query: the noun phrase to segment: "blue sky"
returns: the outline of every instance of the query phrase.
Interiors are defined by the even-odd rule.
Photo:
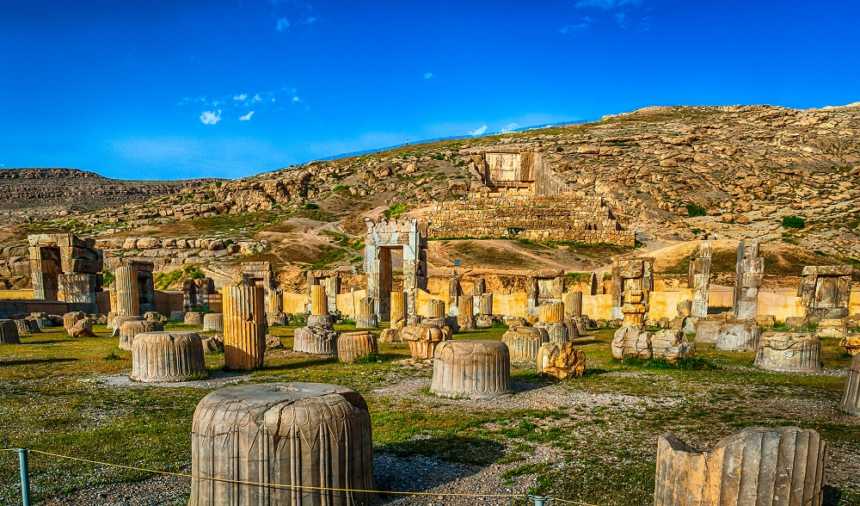
[[[765,103],[805,108],[860,102],[860,1],[730,1],[586,0],[531,2],[339,2],[271,0],[213,1],[0,1],[0,166],[79,167],[113,177],[157,179],[206,176],[239,177],[331,155],[444,136],[477,134],[518,127],[591,119],[648,105]]]

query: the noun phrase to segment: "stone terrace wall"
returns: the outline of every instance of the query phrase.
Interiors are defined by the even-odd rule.
[[[153,262],[156,271],[172,265],[177,266],[184,264],[205,264],[215,260],[223,260],[228,257],[252,254],[265,250],[267,246],[266,242],[249,240],[236,242],[218,238],[174,238],[130,237],[120,238],[97,239],[96,247],[104,249],[105,265],[106,269],[114,269],[121,259],[140,259]]]
[[[536,196],[493,193],[470,193],[465,199],[438,203],[431,217],[428,232],[430,238],[505,238],[514,237],[540,241],[577,241],[591,243],[606,243],[633,248],[635,241],[634,231],[621,230],[610,210],[599,197],[582,197],[571,193],[549,196]]]

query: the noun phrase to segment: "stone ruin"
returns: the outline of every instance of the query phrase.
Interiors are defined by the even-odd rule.
[[[337,345],[338,333],[333,329],[334,318],[328,313],[328,299],[324,285],[311,285],[311,312],[305,327],[297,328],[294,333],[294,340],[293,351],[332,357],[337,356]]]
[[[114,279],[113,290],[116,301],[116,307],[112,307],[113,312],[118,316],[140,316],[146,312],[155,310],[155,296],[153,272],[153,263],[136,260],[124,260],[114,271]]]
[[[389,328],[383,330],[380,335],[380,342],[388,343],[401,342],[400,330],[406,326],[405,293],[401,291],[395,291],[390,293],[390,313]]]
[[[648,310],[649,296],[654,287],[653,258],[635,258],[618,260],[613,263],[612,273],[613,317],[617,319],[623,319],[623,325],[641,327],[646,321]]]
[[[402,254],[403,290],[405,294],[405,307],[407,319],[411,321],[417,317],[417,297],[418,289],[427,289],[427,272],[426,233],[420,228],[417,220],[404,218],[397,220],[384,219],[378,222],[366,218],[367,233],[365,243],[364,268],[367,278],[367,296],[374,300],[376,317],[381,321],[389,316],[391,307],[390,294],[393,288],[392,250],[400,250]]]
[[[534,364],[536,360],[541,346],[549,341],[547,330],[540,328],[522,325],[511,325],[508,329],[502,336],[501,341],[507,345],[509,349],[509,354],[511,362],[515,364]]]
[[[536,359],[536,369],[539,374],[552,377],[561,380],[571,377],[580,377],[584,375],[586,367],[586,357],[584,352],[575,348],[572,343],[566,343],[562,344],[554,343],[544,343],[539,350]]]
[[[495,341],[463,340],[465,341],[444,341],[437,346],[433,355],[433,372],[430,391],[438,396],[445,397],[479,399],[491,398],[510,392],[510,361],[508,348],[503,342]]]
[[[215,289],[214,282],[211,278],[203,278],[201,279],[189,279],[184,281],[182,286],[183,298],[183,310],[187,312],[197,309],[209,307],[209,296],[217,293]]]
[[[373,490],[371,421],[366,402],[360,394],[340,386],[312,383],[269,383],[226,387],[210,393],[199,402],[194,413],[191,431],[192,446],[191,491],[189,506],[213,506],[225,504],[226,497],[232,506],[255,506],[263,504],[347,506],[369,504],[373,498],[360,490]],[[273,485],[258,487],[243,482],[261,482]]]
[[[757,303],[758,293],[764,277],[764,258],[760,256],[758,241],[747,244],[741,239],[737,248],[736,276],[733,311],[736,319],[741,320],[755,320],[757,313]]]
[[[663,329],[653,333],[636,326],[622,326],[615,332],[610,346],[612,357],[617,360],[621,360],[633,358],[645,360],[652,359],[659,359],[671,363],[675,363],[680,359],[687,358],[693,355],[695,351],[694,345],[686,340],[682,330]]]
[[[263,287],[246,282],[225,286],[222,290],[222,311],[223,339],[225,368],[233,370],[250,370],[262,367],[266,348],[266,334],[267,328],[264,303],[265,293]]]
[[[472,148],[460,152],[469,156],[470,189],[461,200],[438,202],[432,215],[428,231],[431,238],[519,238],[541,241],[578,241],[592,243],[608,243],[631,247],[636,243],[633,231],[623,229],[602,197],[582,195],[574,191],[550,166],[541,152],[531,146],[520,145],[496,146],[489,148]]]
[[[565,283],[564,272],[560,270],[542,270],[529,273],[526,282],[528,310],[528,314],[534,316],[538,316],[538,308],[543,304],[562,301],[563,296],[565,289]]]
[[[378,347],[376,339],[373,334],[367,331],[357,331],[355,332],[347,332],[338,336],[337,341],[337,352],[338,360],[343,363],[353,363],[360,359],[377,354],[378,352]]]
[[[840,405],[840,410],[854,416],[860,416],[860,355],[855,355],[852,359],[851,363],[848,369],[848,374],[842,399]]]
[[[144,382],[179,382],[206,378],[208,374],[205,364],[202,342],[198,334],[194,332],[157,331],[139,333],[134,338],[132,344],[132,370],[129,376],[133,381]]]
[[[306,272],[307,288],[307,294],[309,302],[311,298],[311,287],[315,285],[322,285],[328,298],[327,307],[333,309],[337,308],[337,296],[341,291],[342,279],[338,270],[310,270]],[[310,310],[310,304],[307,309]]]
[[[822,337],[847,338],[847,329],[846,320],[849,315],[849,302],[851,287],[851,280],[853,269],[851,265],[833,265],[831,266],[805,266],[802,272],[802,277],[798,292],[805,310],[805,317],[808,322],[813,322],[817,324],[817,336]]]
[[[755,366],[767,370],[782,372],[804,372],[808,373],[820,371],[822,366],[821,361],[821,343],[818,337],[813,334],[800,332],[795,333],[785,332],[766,332],[761,335],[758,343],[755,361]]]
[[[94,239],[82,239],[70,233],[58,233],[54,234],[33,234],[28,236],[30,270],[35,300],[60,301],[91,304],[95,307],[97,294],[101,289],[101,273],[103,269],[103,256],[101,250],[96,249]]]
[[[688,280],[688,285],[692,292],[692,303],[690,315],[696,318],[703,318],[708,316],[710,280],[710,272],[712,253],[710,241],[706,240],[699,243],[696,255],[691,261],[689,265]]]
[[[270,262],[260,261],[258,262],[243,262],[241,265],[241,277],[242,281],[258,286],[263,288],[265,313],[267,324],[282,324],[285,320],[285,316],[283,312],[283,306],[282,293],[277,287]]]
[[[709,451],[697,451],[670,433],[661,436],[658,441],[654,499],[654,506],[700,506],[707,505],[736,506],[757,505],[780,506],[821,505],[823,500],[826,443],[816,431],[794,427],[765,428],[753,427],[722,439]]]

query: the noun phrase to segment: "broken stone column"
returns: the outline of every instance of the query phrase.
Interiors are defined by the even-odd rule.
[[[131,265],[123,265],[116,268],[114,272],[115,279],[114,284],[115,289],[117,306],[113,309],[117,316],[139,316],[141,313],[139,302],[140,297],[136,271]]]
[[[408,325],[401,329],[400,334],[401,339],[407,343],[409,347],[411,356],[413,360],[427,360],[432,359],[435,349],[440,342],[451,339],[452,332],[449,326],[441,326],[434,323],[422,322],[420,324],[414,325]]]
[[[20,341],[17,326],[13,320],[9,319],[2,319],[0,322],[0,344],[20,344]]]
[[[764,275],[764,258],[759,255],[759,242],[752,242],[747,244],[742,239],[737,247],[736,280],[734,292],[734,315],[737,320],[755,320],[757,313],[757,297]]]
[[[840,409],[844,412],[856,416],[860,416],[860,355],[855,355],[852,359],[851,363],[848,369],[848,374],[842,399],[840,405]]]
[[[175,382],[206,378],[208,374],[205,365],[203,349],[199,335],[194,332],[160,332],[141,333],[134,336],[132,347],[132,371],[129,376],[133,381],[144,382]]]
[[[674,364],[680,359],[687,358],[693,355],[694,351],[693,344],[688,342],[685,338],[683,331],[679,330],[664,329],[654,333],[651,337],[651,341],[652,357],[656,359],[662,359],[670,363]]]
[[[207,313],[203,315],[202,327],[203,325],[203,331],[223,332],[223,313]]]
[[[67,334],[71,335],[73,329],[75,325],[79,320],[86,319],[86,314],[81,311],[74,311],[63,314],[63,325],[64,329]]]
[[[429,305],[429,311],[430,313],[429,318],[439,318],[443,319],[446,317],[445,306],[445,302],[441,300],[435,299],[431,299]]]
[[[478,314],[475,318],[475,326],[478,328],[490,328],[493,324],[493,293],[485,293],[474,298],[478,300]]]
[[[432,393],[442,397],[465,397],[475,399],[491,398],[510,392],[510,361],[508,348],[504,343],[497,341],[444,341],[437,346],[433,358],[433,374],[430,389]]]
[[[363,297],[358,302],[356,314],[356,328],[362,329],[375,328],[378,326],[378,322],[374,308],[375,307],[373,299],[369,297]]]
[[[671,434],[662,435],[658,441],[654,502],[654,506],[702,506],[706,505],[739,506],[756,505],[781,506],[822,505],[822,488],[824,480],[826,443],[816,431],[789,427],[770,428],[754,427],[721,439],[711,451],[697,451]]]
[[[616,331],[611,342],[611,353],[614,359],[620,360],[630,358],[636,358],[646,360],[652,358],[651,337],[646,331],[637,326],[623,326]]]
[[[396,291],[394,292],[390,292],[390,313],[389,320],[390,328],[395,329],[399,329],[406,325],[407,314],[406,313],[406,306],[405,293],[401,291]]]
[[[160,322],[141,320],[127,320],[120,325],[118,348],[128,351],[132,351],[134,338],[139,334],[147,332],[156,332],[165,330]]]
[[[565,305],[566,313],[566,318],[578,318],[582,316],[582,311],[583,295],[581,291],[574,291],[569,294],[568,300],[568,304]]]
[[[564,322],[564,317],[565,311],[563,302],[553,302],[544,304],[538,306],[538,323],[534,326],[546,330],[549,342],[560,344],[567,342],[569,337],[568,327]]]
[[[699,318],[707,317],[709,304],[709,294],[710,272],[712,253],[710,241],[706,240],[699,243],[696,256],[691,261],[689,265],[688,278],[688,285],[693,293],[692,305],[690,314],[694,317]]]
[[[189,311],[184,314],[183,318],[183,322],[185,325],[198,326],[202,326],[203,322],[203,313],[199,312]]]
[[[475,329],[475,322],[473,300],[472,296],[460,296],[458,304],[458,308],[457,323],[460,330],[471,330]]]
[[[245,283],[224,286],[222,292],[222,309],[225,368],[235,370],[247,370],[259,368],[263,365],[265,350],[265,336],[267,331],[263,288]]]
[[[392,249],[402,250],[403,290],[406,294],[405,304],[406,314],[410,320],[418,317],[416,312],[418,290],[427,288],[427,249],[426,226],[419,227],[418,221],[413,219],[385,220],[377,222],[366,218],[367,234],[365,241],[364,270],[367,276],[367,295],[373,298],[376,305],[377,318],[382,319],[389,311],[389,293],[392,289]]]
[[[339,490],[373,490],[371,421],[365,400],[357,393],[341,386],[310,383],[268,383],[227,387],[211,392],[198,403],[192,422],[192,479],[189,506],[221,506],[228,503],[232,506],[295,505],[355,506],[369,504],[373,499],[365,493]],[[272,483],[272,487],[248,485],[240,482]]]
[[[820,356],[821,342],[815,335],[807,333],[775,332],[765,332],[760,337],[755,360],[755,366],[767,370],[783,372],[816,372],[821,370],[821,360]]]
[[[326,293],[325,287],[321,285],[311,285],[311,316],[324,316],[329,314],[328,307],[328,299]]]
[[[760,328],[754,320],[729,320],[721,324],[720,329],[715,345],[716,349],[724,351],[756,351],[760,334]]]
[[[550,376],[560,380],[570,377],[580,377],[584,374],[586,367],[586,357],[584,352],[575,348],[572,343],[556,344],[558,343],[545,343],[540,347],[536,357],[536,368],[539,374]]]
[[[294,340],[293,351],[331,357],[337,356],[337,343],[338,335],[336,331],[330,327],[319,325],[309,325],[295,330],[294,335]]]
[[[378,351],[376,339],[370,332],[363,331],[351,332],[340,334],[337,339],[337,354],[339,362],[348,363],[353,363],[357,360],[371,355],[375,355]]]
[[[14,322],[16,326],[18,332],[18,336],[21,337],[29,336],[32,334],[31,327],[28,323],[28,321],[23,319],[15,319]]]
[[[508,346],[510,359],[511,363],[520,364],[534,364],[540,348],[542,344],[548,342],[548,335],[546,330],[534,327],[530,327],[518,325],[510,328],[503,334],[501,341]]]
[[[458,307],[461,296],[463,295],[460,283],[460,276],[454,271],[449,279],[448,294],[448,300],[452,308],[454,307]]]
[[[646,320],[649,307],[649,301],[650,293],[653,289],[654,278],[653,273],[654,258],[634,258],[628,259],[616,260],[613,265],[612,272],[613,318],[623,318],[623,326],[642,326]]]

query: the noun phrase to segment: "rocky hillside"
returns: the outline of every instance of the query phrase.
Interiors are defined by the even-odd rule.
[[[219,237],[227,248],[242,241],[256,241],[251,254],[234,253],[230,258],[264,258],[281,265],[296,263],[317,268],[359,262],[364,216],[408,214],[432,218],[434,202],[464,196],[473,180],[470,148],[500,144],[540,150],[552,169],[583,195],[602,196],[625,227],[636,230],[638,240],[648,246],[709,236],[725,239],[755,238],[827,257],[831,261],[860,261],[860,105],[814,110],[796,110],[767,106],[699,107],[652,107],[586,124],[542,129],[477,138],[414,145],[378,153],[292,167],[239,180],[200,183],[145,200],[106,209],[78,212],[24,225],[6,225],[6,242],[11,244],[31,230],[68,229],[105,238],[130,237]],[[77,192],[70,200],[86,202],[89,196]],[[473,252],[481,245],[466,248]]]
[[[63,215],[73,212],[89,211],[113,205],[145,200],[155,196],[174,193],[200,182],[195,180],[175,181],[131,181],[106,178],[95,173],[76,169],[60,168],[23,168],[19,169],[0,169],[0,193],[4,194],[4,199],[0,200],[0,210],[24,210],[17,216],[24,218],[36,215]]]

